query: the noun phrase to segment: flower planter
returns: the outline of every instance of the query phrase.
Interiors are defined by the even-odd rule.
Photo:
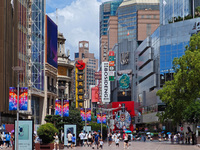
[[[35,150],[53,150],[54,148],[54,143],[45,144],[35,143]]]

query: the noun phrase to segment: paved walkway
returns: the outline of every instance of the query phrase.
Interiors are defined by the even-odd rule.
[[[129,148],[129,150],[200,150],[200,148],[195,145],[186,145],[165,143],[157,142],[133,142],[129,143],[131,144]],[[114,143],[110,146],[107,145],[107,143],[105,143],[103,149],[106,150],[122,150],[124,149],[123,144],[123,142],[120,142],[120,146],[118,147],[116,147]],[[76,147],[72,149],[76,150],[89,150],[93,148],[90,147]],[[66,150],[69,148],[66,148],[64,149]],[[96,146],[95,149],[97,149]],[[71,149],[70,147],[69,150],[70,149]]]

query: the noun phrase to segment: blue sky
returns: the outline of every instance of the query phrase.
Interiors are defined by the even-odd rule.
[[[65,49],[70,51],[70,59],[74,60],[74,53],[79,51],[78,50],[78,42],[84,40],[89,41],[89,44],[90,52],[95,54],[95,57],[98,58],[99,54],[99,7],[102,2],[108,1],[110,0],[46,0],[46,12],[49,17],[56,23],[56,7],[58,10],[58,28],[59,32],[63,33],[63,34],[66,39]]]

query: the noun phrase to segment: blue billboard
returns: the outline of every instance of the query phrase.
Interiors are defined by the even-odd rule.
[[[58,33],[57,29],[57,25],[46,15],[46,62],[55,67],[56,69],[57,67],[57,37]]]

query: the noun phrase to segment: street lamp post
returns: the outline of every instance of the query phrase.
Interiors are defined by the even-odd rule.
[[[61,118],[62,118],[61,122],[63,122],[63,101],[64,91],[66,87],[64,86],[58,86],[60,87],[58,88],[62,90],[61,95],[62,95],[61,98],[61,109],[62,107],[61,112]],[[63,131],[61,127],[61,140],[63,143],[62,136]]]
[[[13,71],[16,71],[18,74],[18,79],[17,94],[17,128],[15,129],[16,131],[15,130],[16,134],[16,150],[18,150],[18,137],[19,133],[18,135],[19,127],[19,72],[24,70],[24,68],[19,66],[14,66],[16,67],[12,67]]]

